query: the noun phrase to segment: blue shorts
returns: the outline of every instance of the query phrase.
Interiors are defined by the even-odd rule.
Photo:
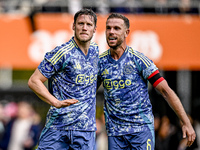
[[[77,131],[71,130],[67,131],[63,130],[57,130],[44,128],[44,129],[41,135],[39,140],[39,144],[37,150],[95,150],[95,131],[87,132],[89,131]]]
[[[154,150],[155,141],[154,137],[154,132],[151,132],[150,130],[148,131],[144,131],[131,134],[119,136],[109,136],[108,139],[108,150],[141,150]]]

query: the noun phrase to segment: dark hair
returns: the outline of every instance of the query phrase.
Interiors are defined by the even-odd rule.
[[[113,13],[109,15],[107,19],[107,21],[112,18],[118,18],[124,20],[125,26],[129,29],[130,26],[129,19],[123,15],[118,13]]]
[[[78,17],[78,16],[83,15],[89,15],[94,18],[94,23],[96,27],[97,21],[97,17],[93,10],[89,9],[84,9],[86,8],[82,9],[77,12],[76,13],[74,16],[74,23],[76,23],[76,21]]]

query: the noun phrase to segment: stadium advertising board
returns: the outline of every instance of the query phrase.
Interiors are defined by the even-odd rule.
[[[155,16],[151,15],[127,15],[130,21],[130,33],[127,40],[127,44],[137,50],[143,53],[153,60],[160,69],[167,70],[189,69],[192,70],[200,70],[200,46],[199,42],[200,32],[200,20],[198,16],[176,16],[172,15],[168,16],[159,15]],[[0,26],[1,24],[0,33],[0,68],[5,67],[10,67],[16,69],[35,69],[44,56],[45,52],[52,50],[56,46],[68,41],[73,35],[72,26],[73,20],[73,16],[65,13],[66,14],[36,14],[34,17],[34,28],[37,30],[32,30],[31,22],[29,18],[25,16],[15,15],[0,15]],[[93,39],[99,46],[101,53],[108,49],[105,37],[105,24],[107,15],[98,15],[97,30]]]

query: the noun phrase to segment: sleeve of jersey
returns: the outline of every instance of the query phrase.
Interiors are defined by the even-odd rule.
[[[57,71],[61,68],[62,68],[63,60],[63,55],[66,54],[62,51],[55,49],[50,52],[47,52],[45,55],[45,57],[43,61],[42,61],[38,67],[38,68],[45,77],[49,78]]]
[[[152,87],[156,87],[160,82],[164,80],[164,79],[160,74],[158,70],[157,70],[151,74],[148,78],[148,81],[154,86]]]
[[[154,64],[152,60],[151,60],[146,56],[144,54],[137,51],[134,51],[134,57],[135,55],[134,59],[135,57],[134,61],[139,71],[144,79],[147,80],[150,75],[157,70],[158,70],[158,69],[155,64]]]

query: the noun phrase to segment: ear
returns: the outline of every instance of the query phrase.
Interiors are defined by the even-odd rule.
[[[73,30],[75,30],[75,24],[73,22],[72,29]]]
[[[96,32],[97,26],[96,26],[93,31],[94,34]]]
[[[129,37],[128,36],[130,32],[130,29],[127,29],[125,32],[125,37]]]

